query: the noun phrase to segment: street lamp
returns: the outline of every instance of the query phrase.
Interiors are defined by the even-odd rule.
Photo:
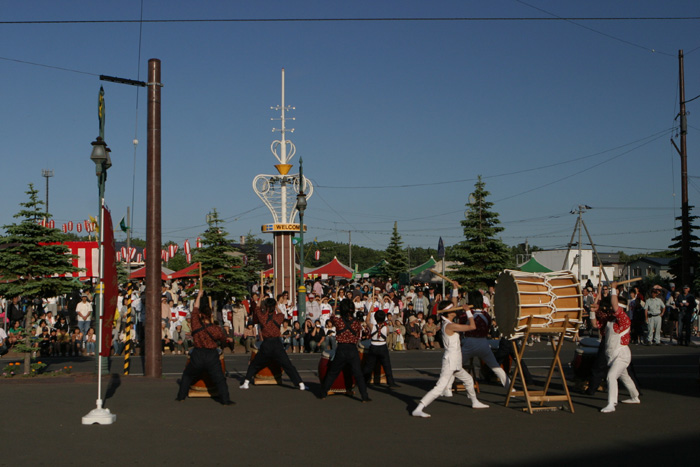
[[[298,298],[297,302],[298,318],[299,324],[304,323],[306,311],[306,292],[304,276],[304,212],[307,206],[307,202],[304,183],[303,170],[303,161],[300,156],[299,165],[299,192],[297,196],[297,200],[296,207],[299,212],[300,222],[300,258],[299,262],[300,266],[301,280],[298,290]]]
[[[103,408],[103,403],[101,392],[102,374],[108,374],[109,364],[109,359],[103,360],[101,355],[102,349],[102,312],[104,308],[104,216],[104,199],[105,183],[107,176],[107,171],[111,166],[110,151],[101,135],[91,144],[93,148],[90,158],[95,164],[98,181],[99,201],[99,273],[98,297],[96,311],[96,319],[98,351],[97,361],[98,383],[98,396],[95,408],[82,418],[82,425],[100,424],[105,425],[114,423],[116,416],[107,409]]]

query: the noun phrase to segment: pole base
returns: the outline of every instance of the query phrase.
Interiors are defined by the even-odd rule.
[[[82,425],[91,425],[95,424],[106,425],[110,425],[116,421],[116,414],[112,414],[109,409],[101,408],[98,402],[98,407],[90,411],[87,415],[82,417]]]

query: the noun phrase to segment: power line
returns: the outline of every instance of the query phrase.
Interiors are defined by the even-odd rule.
[[[10,61],[13,62],[25,64],[47,68],[76,73],[94,76],[99,76],[99,74],[87,72],[79,70],[71,69],[63,67],[49,65],[33,62],[5,57],[0,57],[0,60]]]
[[[236,23],[240,22],[267,23],[320,22],[513,22],[517,21],[522,22],[591,21],[689,21],[700,20],[699,16],[652,16],[642,17],[638,16],[616,17],[560,17],[535,7],[528,5],[555,17],[380,17],[320,18],[213,18],[191,19],[120,19],[98,20],[10,20],[0,21],[0,24],[16,25],[53,24],[104,24],[135,23]],[[606,35],[598,31],[591,30],[599,34]],[[623,40],[610,36],[617,40]]]
[[[563,18],[553,13],[520,0],[515,0],[516,2],[552,16],[570,23],[576,26],[625,44],[650,52],[672,57],[676,56],[673,54],[661,51],[651,48],[605,33],[584,25],[576,23],[578,20],[570,18]]]

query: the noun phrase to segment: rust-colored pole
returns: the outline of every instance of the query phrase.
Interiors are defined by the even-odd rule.
[[[161,235],[161,62],[157,59],[150,59],[148,63],[148,106],[147,129],[147,185],[146,282],[146,292],[145,377],[162,377],[162,360],[160,328],[161,312]]]
[[[681,167],[682,207],[681,218],[682,222],[681,227],[681,282],[685,285],[689,283],[691,278],[691,251],[690,247],[691,239],[690,212],[688,194],[687,149],[687,123],[684,78],[683,49],[678,51],[679,65],[679,86],[680,108],[680,145]]]

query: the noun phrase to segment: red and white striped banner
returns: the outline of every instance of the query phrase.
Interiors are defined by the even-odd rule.
[[[186,239],[184,243],[184,250],[186,255],[190,255],[191,254],[191,250],[190,246],[189,239]]]
[[[270,265],[272,264],[272,256],[271,254],[267,254],[267,264]]]
[[[122,253],[121,251],[117,251],[116,254],[116,260],[118,261],[122,261]]]
[[[320,250],[316,250],[314,254],[314,257],[316,261],[320,260]]]
[[[134,247],[130,247],[129,252],[129,257],[132,262],[135,259],[137,252],[136,248]]]
[[[192,255],[190,253],[186,253],[186,259],[188,263],[191,263],[192,261]]]
[[[62,229],[63,233],[67,233],[68,231],[67,226],[68,225],[64,223],[62,226]]]
[[[137,254],[136,257],[136,262],[139,263],[143,262],[143,255],[141,254]]]
[[[178,250],[178,245],[176,245],[171,244],[168,248],[168,252],[170,257],[174,257],[176,254]]]
[[[76,227],[76,231],[79,233],[83,232],[82,231],[82,223],[77,223]]]
[[[48,228],[54,229],[55,227],[55,219],[54,221],[53,219],[48,222]]]
[[[121,247],[119,254],[119,258],[124,258],[125,261],[127,257],[127,248],[125,247]]]
[[[69,221],[67,224],[67,230],[72,233],[74,225],[72,221]]]
[[[202,244],[201,239],[199,236],[196,241],[196,247],[198,248],[202,248]]]
[[[145,262],[146,258],[146,248],[143,248],[143,259]]]
[[[85,220],[84,223],[85,231],[88,232],[92,232],[92,224],[89,220]]]
[[[63,243],[70,249],[70,254],[77,256],[72,259],[72,265],[78,268],[82,268],[85,270],[69,274],[63,275],[65,276],[82,278],[95,277],[99,277],[99,270],[98,266],[99,262],[99,251],[98,242],[67,242]]]

